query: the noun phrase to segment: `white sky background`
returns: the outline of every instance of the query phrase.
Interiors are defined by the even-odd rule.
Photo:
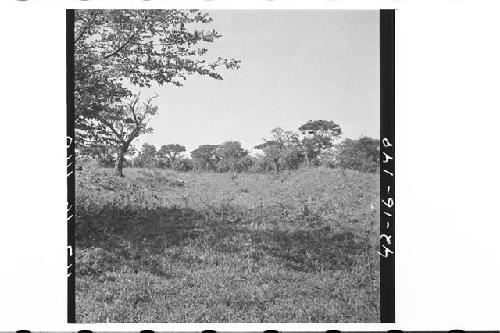
[[[190,76],[183,87],[163,86],[144,92],[143,96],[151,95],[153,91],[161,95],[155,100],[160,112],[149,122],[155,133],[141,136],[133,142],[137,148],[146,142],[159,147],[164,144],[178,143],[186,146],[188,153],[201,144],[218,144],[230,140],[240,141],[245,148],[250,149],[261,142],[275,126],[297,131],[299,126],[309,120],[321,119],[332,120],[341,125],[344,133],[343,137],[357,138],[363,135],[379,138],[379,11],[338,11],[295,10],[257,11],[218,10],[209,12],[214,20],[211,24],[203,25],[205,29],[215,29],[224,36],[208,46],[207,58],[223,57],[241,59],[241,69],[234,71],[221,71],[225,80],[220,81],[204,76]]]

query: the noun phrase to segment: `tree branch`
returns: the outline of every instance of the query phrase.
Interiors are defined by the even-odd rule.
[[[90,28],[96,19],[98,15],[98,12],[94,12],[94,14],[89,24],[85,27],[74,41],[75,46],[76,44],[84,35]]]
[[[105,55],[95,63],[89,63],[81,67],[81,72],[82,72],[88,67],[92,65],[96,65],[105,60],[117,54],[128,44],[132,41],[132,40],[141,30],[146,21],[149,17],[150,16],[146,15],[139,28],[127,38],[127,40],[115,50]],[[80,75],[79,79],[85,78],[85,75]]]
[[[105,119],[101,117],[98,117],[99,121],[101,122],[110,129],[120,141],[124,141],[123,138],[123,136],[119,133],[117,131],[111,123]]]
[[[104,56],[101,60],[101,61],[113,56],[120,52],[126,45],[132,41],[132,40],[142,28],[146,21],[149,17],[147,14],[144,18],[144,19],[137,30],[133,33],[131,35],[124,43],[115,50],[108,54]]]
[[[139,101],[140,97],[140,93],[138,93],[135,97],[128,105],[130,109],[132,115],[134,119],[134,124],[135,122],[136,126],[139,126],[141,122],[142,121],[138,119],[136,112],[136,107]]]

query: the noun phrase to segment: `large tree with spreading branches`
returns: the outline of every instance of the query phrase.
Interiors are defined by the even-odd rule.
[[[218,152],[220,145],[201,145],[190,153],[191,156],[195,163],[197,169],[201,169],[207,171],[210,169],[212,170],[216,170],[216,166],[220,159]]]
[[[298,135],[292,131],[288,131],[278,127],[272,130],[270,138],[264,138],[264,143],[261,144],[254,147],[255,149],[259,149],[263,151],[266,158],[274,164],[276,173],[280,171],[280,165],[283,164],[283,160],[288,150],[292,147],[298,145]]]
[[[131,87],[149,87],[153,84],[182,86],[184,80],[193,73],[220,80],[223,76],[217,71],[221,68],[234,69],[239,67],[239,61],[234,59],[216,58],[212,60],[207,59],[208,46],[222,36],[216,31],[202,28],[213,20],[208,14],[195,10],[102,10],[86,9],[75,11],[74,42],[75,114],[75,128],[78,144],[102,144],[105,139],[101,134],[104,127],[112,131],[106,123],[111,121],[110,114],[114,116],[121,108],[111,109],[125,100],[134,97]]]
[[[165,145],[162,145],[158,151],[157,156],[161,158],[166,158],[168,161],[168,165],[171,167],[181,153],[185,152],[186,150],[185,146],[178,144],[169,144]]]
[[[105,144],[115,148],[116,155],[115,170],[115,175],[123,177],[123,166],[124,158],[133,140],[139,136],[139,135],[152,132],[152,128],[148,126],[149,120],[156,114],[158,107],[151,102],[158,96],[149,97],[145,101],[141,101],[139,93],[130,97],[121,102],[106,106],[96,117],[91,143]]]
[[[304,156],[308,162],[314,159],[323,151],[333,147],[336,139],[339,138],[342,132],[340,126],[333,121],[321,120],[310,120],[298,128],[303,135],[301,142],[302,149],[304,153]]]
[[[223,171],[240,172],[243,168],[243,160],[248,154],[248,150],[244,149],[239,141],[227,141],[222,143],[216,152],[220,159],[218,167],[218,171]]]

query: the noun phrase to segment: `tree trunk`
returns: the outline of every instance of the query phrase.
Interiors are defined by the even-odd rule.
[[[279,171],[279,159],[275,160],[277,159],[274,160],[276,171],[277,174]]]
[[[119,148],[117,157],[115,165],[114,172],[115,175],[120,177],[124,177],[123,172],[123,168],[124,156],[126,152],[127,148],[124,146],[120,146]]]

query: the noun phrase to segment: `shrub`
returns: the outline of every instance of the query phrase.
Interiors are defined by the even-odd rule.
[[[258,155],[254,158],[254,162],[250,170],[250,171],[255,172],[270,172],[275,170],[275,167],[271,159],[266,156],[262,155]]]
[[[303,161],[303,155],[300,151],[298,147],[294,146],[291,146],[287,147],[283,150],[282,155],[279,161],[281,171],[282,170],[294,170],[298,169]]]
[[[94,158],[89,155],[77,155],[76,158],[75,165],[77,169],[77,170],[88,169],[95,169],[99,167],[99,161],[95,158]]]
[[[357,171],[373,173],[379,171],[379,157],[380,145],[379,140],[366,137],[362,137],[357,140],[345,139],[340,145],[338,153],[336,157],[336,166]]]
[[[186,172],[191,171],[194,169],[194,165],[192,160],[188,158],[182,158],[174,160],[171,164],[171,169],[182,172]]]

